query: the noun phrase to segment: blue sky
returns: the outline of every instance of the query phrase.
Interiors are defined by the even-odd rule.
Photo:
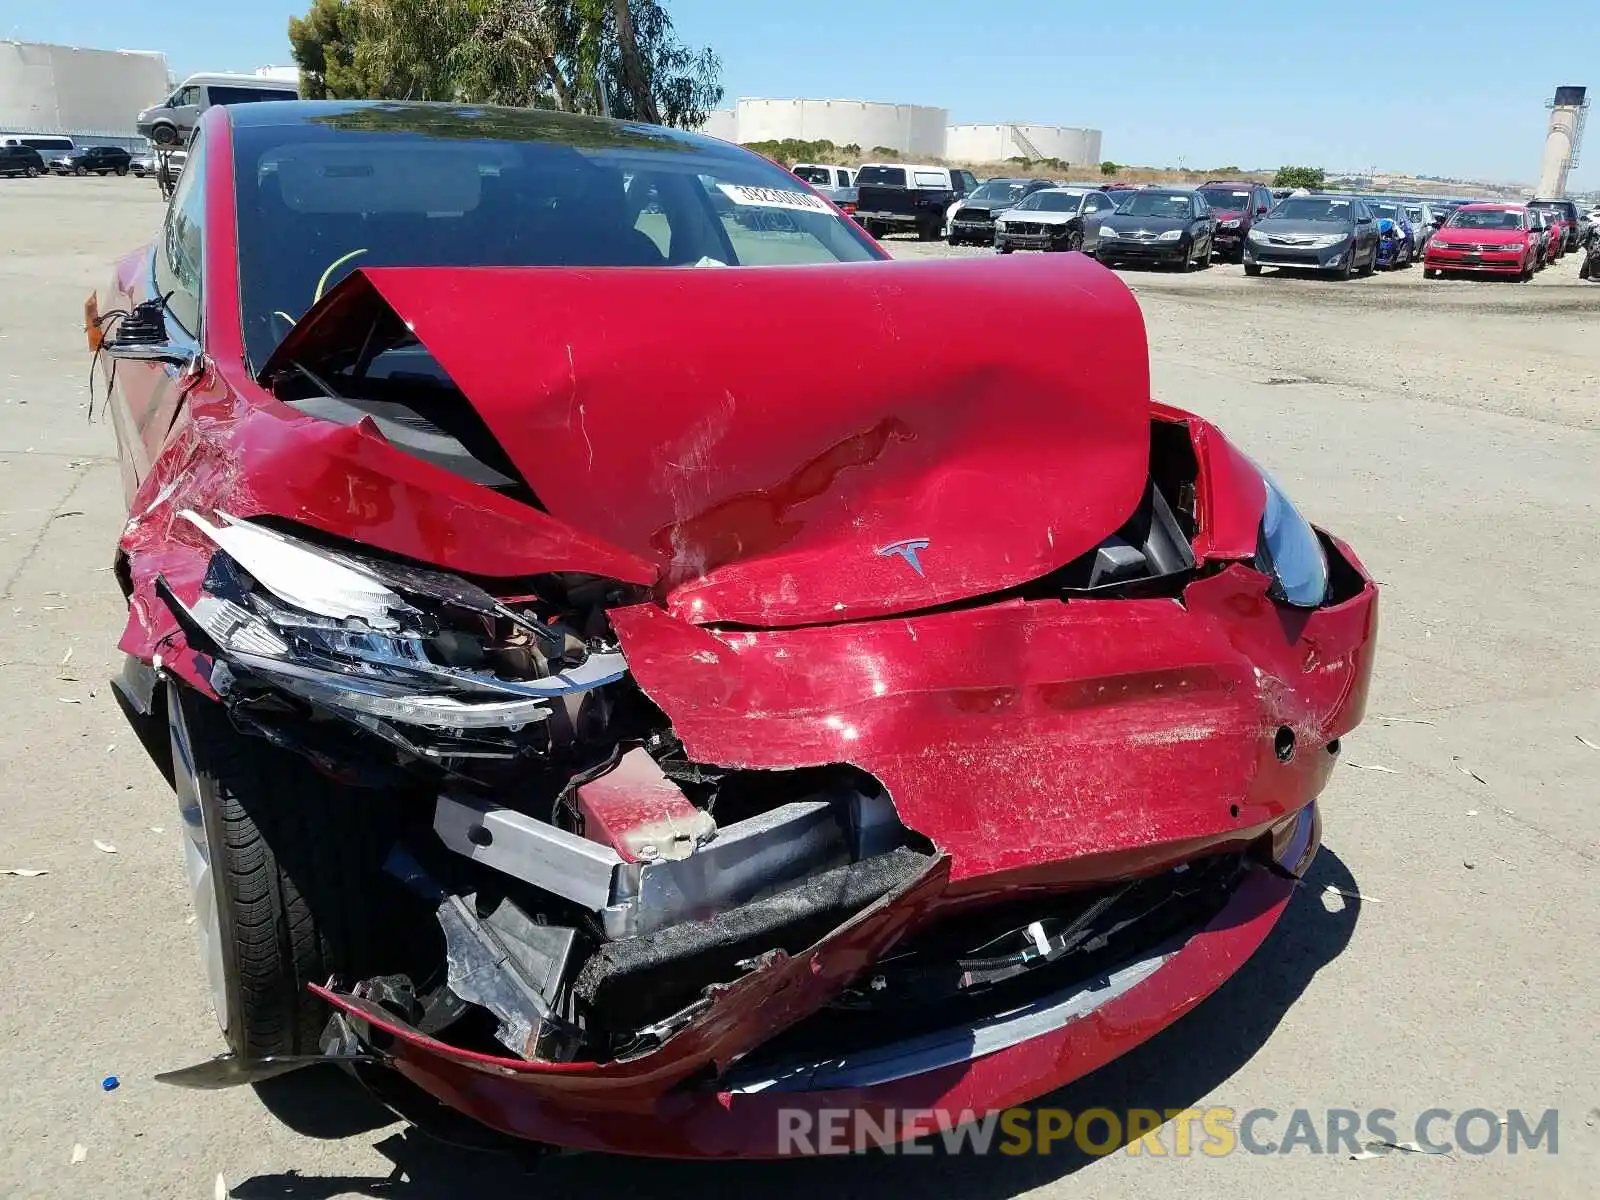
[[[1557,84],[1587,83],[1600,100],[1600,74],[1588,6],[1513,8],[1486,0],[1399,4],[1197,3],[1174,0],[1056,4],[973,4],[968,0],[917,0],[875,4],[854,0],[810,0],[780,4],[725,0],[666,0],[681,36],[720,53],[728,96],[849,98],[939,105],[957,122],[1027,121],[1101,128],[1107,157],[1143,165],[1272,167],[1300,163],[1534,182],[1543,140],[1546,101]],[[289,63],[286,19],[309,6],[262,0],[121,0],[107,4],[74,0],[0,0],[0,37],[165,51],[175,73]],[[1600,188],[1600,132],[1590,131],[1590,157],[1572,173],[1574,189]]]

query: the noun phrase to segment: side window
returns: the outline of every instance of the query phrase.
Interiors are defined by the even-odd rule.
[[[195,85],[180,89],[174,96],[170,104],[175,107],[199,104],[200,100],[199,88]]]
[[[192,145],[169,207],[161,240],[155,255],[155,281],[161,294],[168,295],[168,317],[197,339],[201,332],[201,312],[204,212],[204,148],[197,142]]]

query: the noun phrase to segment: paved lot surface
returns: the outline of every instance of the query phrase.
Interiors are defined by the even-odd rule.
[[[1559,1153],[1430,1154],[1174,1157],[878,1158],[728,1167],[576,1157],[550,1162],[531,1180],[500,1159],[441,1149],[376,1117],[343,1090],[270,1096],[297,1133],[248,1089],[210,1094],[163,1089],[150,1076],[220,1050],[186,916],[174,804],[134,745],[103,682],[115,667],[120,603],[106,564],[123,517],[110,428],[86,415],[81,302],[117,253],[148,237],[161,213],[152,184],[118,179],[0,181],[0,766],[0,867],[48,869],[40,878],[0,876],[0,1196],[210,1197],[220,1172],[238,1197],[577,1195],[956,1196],[995,1200],[1018,1196],[1590,1197],[1600,1143],[1600,1035],[1593,972],[1600,955],[1600,704],[1594,595],[1600,594],[1600,287],[1578,286],[1571,259],[1527,284],[1430,282],[1414,271],[1344,284],[1268,277],[1246,281],[1235,266],[1189,275],[1127,273],[1149,323],[1156,394],[1216,419],[1275,471],[1311,517],[1347,537],[1384,585],[1382,647],[1370,713],[1325,796],[1326,850],[1282,925],[1240,975],[1173,1029],[1050,1101],[1064,1107],[1270,1107],[1283,1115],[1257,1132],[1277,1142],[1293,1109],[1394,1108],[1401,1142],[1424,1109],[1560,1110]],[[942,248],[894,242],[897,254],[943,253]]]

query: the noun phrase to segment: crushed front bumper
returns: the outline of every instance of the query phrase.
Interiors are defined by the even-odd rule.
[[[1313,803],[1294,816],[1277,863],[1249,870],[1224,907],[1201,926],[1105,973],[983,1021],[778,1073],[739,1067],[717,1079],[653,1071],[648,1059],[599,1068],[490,1059],[446,1046],[347,997],[316,988],[365,1038],[390,1047],[393,1065],[408,1081],[452,1108],[511,1137],[593,1150],[676,1158],[773,1158],[793,1151],[784,1135],[800,1112],[813,1121],[826,1111],[848,1112],[851,1125],[840,1144],[856,1145],[856,1126],[878,1139],[897,1142],[929,1131],[898,1124],[930,1109],[942,1125],[1027,1102],[1092,1071],[1152,1036],[1196,1006],[1242,966],[1271,932],[1320,844],[1320,819]],[[856,963],[863,930],[884,933],[884,909],[832,946],[825,942],[793,960],[784,985],[802,993],[831,973],[835,953]],[[928,897],[904,896],[913,906]]]
[[[1346,547],[1326,537],[1338,593],[1324,609],[1288,614],[1265,598],[1261,576],[1237,564],[1188,586],[1181,607],[1170,600],[1016,604],[843,627],[721,634],[679,622],[649,605],[617,613],[617,627],[640,682],[670,716],[688,748],[713,741],[730,760],[851,758],[886,783],[908,825],[939,832],[922,872],[794,956],[766,956],[738,981],[712,989],[708,1011],[649,1052],[604,1063],[529,1061],[448,1046],[344,991],[317,991],[422,1094],[506,1135],[563,1146],[666,1157],[776,1157],[786,1152],[781,1113],[845,1110],[876,1128],[907,1110],[984,1113],[1027,1101],[1099,1067],[1171,1024],[1238,970],[1270,932],[1321,841],[1316,797],[1332,771],[1340,737],[1360,720],[1371,672],[1377,592]],[[1027,1004],[969,1022],[799,1063],[762,1055],[773,1035],[802,1028],[896,949],[944,915],[1018,895],[1059,896],[1156,875],[1233,853],[1251,861],[1218,909],[1193,926]],[[856,677],[883,666],[884,638],[917,638],[921,680],[880,675],[877,690]],[[1010,683],[951,689],[985,657],[955,650],[983,645]],[[1031,831],[994,818],[1032,796]],[[860,696],[877,692],[876,716],[860,709]],[[990,740],[990,725],[1008,730],[1004,747]]]

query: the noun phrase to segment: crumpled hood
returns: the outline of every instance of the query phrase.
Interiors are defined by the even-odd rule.
[[[797,625],[915,610],[1018,585],[1061,567],[1114,531],[1135,509],[1146,480],[1150,421],[1146,340],[1139,310],[1126,287],[1100,265],[1078,259],[873,263],[845,266],[718,269],[383,268],[352,274],[302,320],[262,371],[294,358],[314,368],[320,355],[350,353],[384,307],[401,316],[478,411],[551,517],[652,562],[668,609],[695,622]]]

